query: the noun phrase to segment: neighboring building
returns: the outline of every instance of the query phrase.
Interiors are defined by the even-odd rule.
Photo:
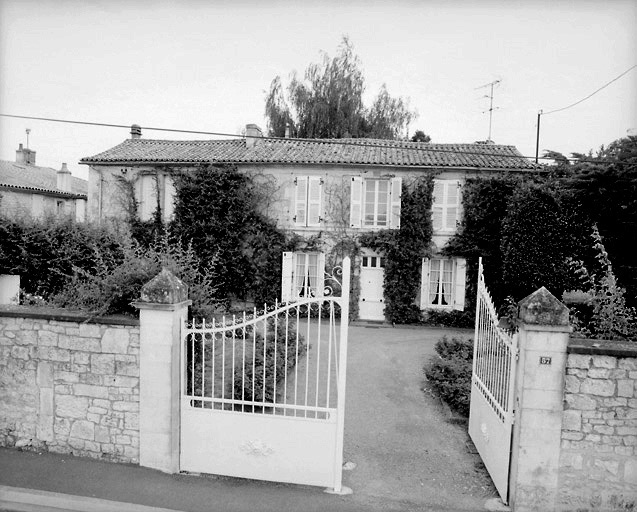
[[[315,140],[292,140],[263,138],[257,125],[248,125],[245,139],[206,141],[141,140],[141,129],[133,125],[132,138],[100,154],[82,159],[80,163],[89,165],[89,218],[96,220],[124,217],[124,189],[134,190],[142,220],[149,219],[159,204],[164,220],[169,220],[173,213],[174,188],[170,173],[208,163],[235,163],[239,170],[274,182],[267,213],[280,227],[305,236],[341,232],[351,235],[371,230],[400,228],[401,219],[401,186],[403,181],[431,171],[436,171],[433,206],[434,254],[438,253],[455,231],[460,215],[462,184],[466,177],[507,171],[528,172],[538,168],[520,154],[515,147],[490,144],[447,144],[361,139]],[[420,305],[422,309],[463,310],[465,301],[465,261],[460,258],[449,259],[438,255],[422,261]],[[282,299],[288,301],[300,296],[321,294],[326,252],[283,253]],[[384,318],[383,276],[384,256],[364,247],[361,256],[355,264],[361,283],[359,313],[361,319],[380,320]]]
[[[72,176],[65,162],[59,171],[48,167],[40,167],[35,165],[35,151],[24,147],[21,143],[16,153],[16,162],[0,161],[0,214],[12,218],[28,216],[40,218],[47,215],[72,216],[79,221],[84,221],[86,217],[88,182]]]

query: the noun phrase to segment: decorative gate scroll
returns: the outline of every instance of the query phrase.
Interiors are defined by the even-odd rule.
[[[484,280],[482,262],[480,257],[479,267],[471,394],[469,426],[469,433],[504,503],[508,503],[508,491],[512,430],[514,421],[515,377],[518,355],[517,334],[512,334],[499,327],[499,319]]]
[[[180,470],[291,483],[325,486],[336,492],[341,492],[349,298],[350,259],[343,260],[341,297],[333,297],[329,285],[325,289],[325,296],[306,298],[241,315],[210,322],[193,322],[182,327],[181,422]]]

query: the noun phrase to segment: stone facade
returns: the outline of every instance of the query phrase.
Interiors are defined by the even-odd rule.
[[[632,510],[637,507],[637,343],[620,346],[605,343],[595,347],[592,342],[577,341],[570,344],[566,368],[559,473],[559,502],[561,510]]]
[[[139,457],[139,327],[136,319],[113,320],[105,319],[98,323],[70,315],[38,313],[23,307],[0,309],[0,446],[13,446],[86,456],[114,461],[138,463]]]

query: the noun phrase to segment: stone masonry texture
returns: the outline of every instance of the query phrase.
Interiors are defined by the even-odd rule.
[[[121,325],[22,317],[0,316],[0,446],[11,446],[84,456],[119,462],[137,463],[139,459],[139,327],[134,325]]]
[[[637,510],[637,344],[634,357],[597,354],[569,353],[566,366],[563,419],[562,423],[559,480],[559,510],[609,510]]]

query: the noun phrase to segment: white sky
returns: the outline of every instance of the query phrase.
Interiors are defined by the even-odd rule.
[[[122,124],[236,133],[253,121],[265,128],[264,96],[274,75],[287,79],[292,69],[301,72],[324,51],[333,57],[343,34],[348,34],[361,61],[367,83],[366,99],[373,98],[384,81],[391,95],[408,97],[420,114],[409,130],[423,129],[436,142],[474,142],[488,137],[488,89],[475,89],[498,78],[502,81],[495,91],[492,138],[496,143],[515,145],[525,155],[535,155],[537,111],[559,109],[584,97],[637,63],[637,4],[636,0],[464,1],[280,1],[23,0],[0,0],[0,113]],[[616,82],[573,109],[542,117],[540,149],[585,152],[637,131],[637,68]],[[100,128],[0,117],[0,160],[14,160],[18,143],[26,143],[25,128],[31,128],[30,147],[37,151],[37,164],[57,168],[65,161],[75,176],[87,177],[86,167],[78,164],[79,159],[106,150],[129,137],[129,129]],[[143,138],[211,138],[145,131]]]

